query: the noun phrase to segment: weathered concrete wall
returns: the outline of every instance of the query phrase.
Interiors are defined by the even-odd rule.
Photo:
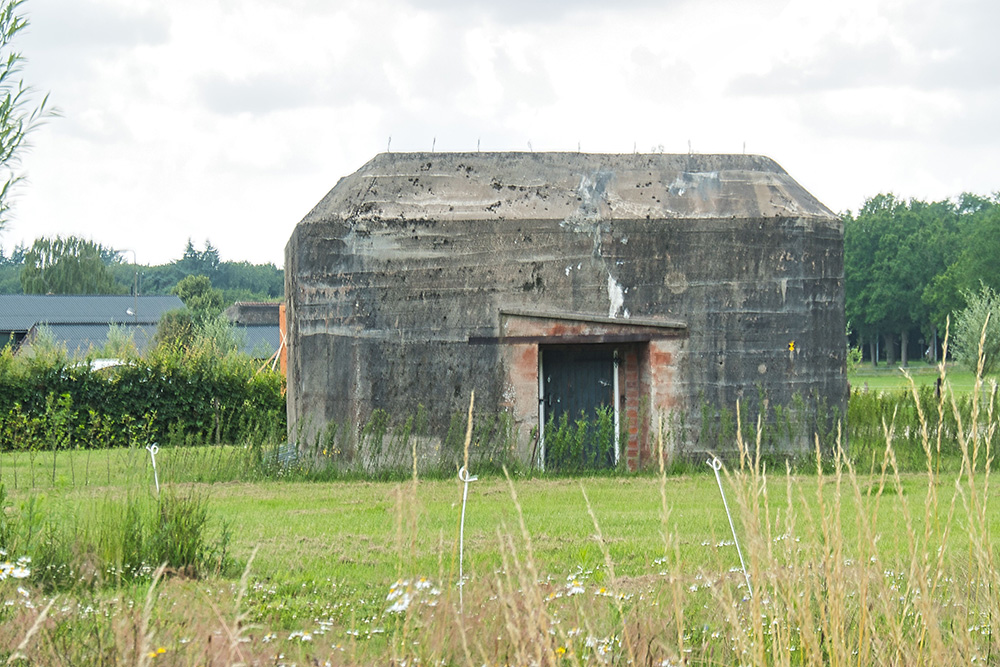
[[[661,323],[682,333],[670,338],[647,337],[642,350],[647,377],[637,379],[658,410],[697,413],[705,406],[729,406],[764,395],[771,405],[789,404],[794,396],[819,397],[834,409],[846,409],[842,223],[771,160],[758,156],[465,153],[461,154],[382,154],[342,181],[297,226],[286,248],[286,288],[290,347],[288,385],[290,434],[311,434],[329,420],[363,422],[376,407],[404,417],[423,404],[431,417],[431,428],[446,428],[451,415],[467,408],[469,392],[475,388],[479,408],[507,409],[527,430],[532,424],[530,342],[504,343],[503,313],[526,313],[622,323],[618,334],[641,340],[644,330],[632,322]],[[559,336],[533,344],[560,343]]]

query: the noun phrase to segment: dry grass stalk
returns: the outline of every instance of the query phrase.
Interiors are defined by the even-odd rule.
[[[157,598],[157,587],[166,569],[166,563],[162,563],[155,571],[148,589],[144,604],[138,633],[139,641],[136,647],[137,653],[135,663],[140,667],[148,667],[156,654],[152,647],[153,632],[150,626],[153,608]]]
[[[55,595],[37,616],[22,640],[17,646],[6,662],[7,665],[11,665],[17,660],[28,659],[24,652],[27,648],[35,634],[39,631],[47,618],[51,608],[59,597]]]
[[[246,633],[254,626],[246,624],[248,616],[246,611],[242,610],[242,604],[249,586],[249,577],[253,561],[259,548],[255,547],[248,560],[241,577],[235,599],[233,623],[228,623],[224,615],[205,590],[201,590],[202,595],[211,608],[228,640],[228,652],[226,664],[233,667],[245,665],[249,662],[242,649],[242,644]]]

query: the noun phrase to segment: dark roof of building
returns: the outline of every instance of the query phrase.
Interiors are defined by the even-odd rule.
[[[109,324],[54,324],[46,325],[55,340],[66,347],[67,351],[72,355],[80,356],[85,355],[93,349],[100,349],[106,345],[110,328]],[[156,325],[152,324],[135,326],[130,323],[120,325],[125,336],[131,336],[137,351],[141,354],[145,352],[156,331]]]
[[[129,295],[0,295],[0,331],[26,331],[39,324],[73,324],[78,325],[91,324],[106,325],[110,324],[133,325],[138,324],[155,325],[165,312],[183,307],[183,302],[176,296],[140,296],[136,298]]]
[[[343,178],[303,220],[302,224],[350,220],[374,221],[406,219],[513,221],[526,219],[575,221],[617,220],[805,218],[837,221],[837,216],[815,198],[772,159],[757,155],[532,153],[515,152],[493,153],[381,153],[353,174]]]
[[[241,350],[258,358],[269,358],[279,348],[281,337],[279,325],[242,325],[236,324],[235,329],[243,335]]]

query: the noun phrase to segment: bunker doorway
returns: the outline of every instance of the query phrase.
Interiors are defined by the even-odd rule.
[[[618,357],[613,346],[592,344],[573,346],[545,346],[540,348],[539,403],[539,416],[544,470],[569,471],[615,467],[619,457]]]

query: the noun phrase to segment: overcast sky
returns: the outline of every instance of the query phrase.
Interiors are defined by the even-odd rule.
[[[1000,3],[995,0],[554,0],[28,0],[23,6],[32,24],[15,44],[28,59],[23,78],[63,112],[32,136],[33,148],[23,159],[28,181],[19,192],[12,222],[0,238],[5,249],[45,234],[83,235],[111,247],[133,249],[143,265],[180,258],[188,237],[200,248],[209,239],[224,259],[283,264],[284,247],[295,224],[343,177],[391,145],[391,150],[549,150],[759,153],[776,159],[794,178],[835,211],[858,208],[866,197],[885,191],[927,199],[1000,190]]]

